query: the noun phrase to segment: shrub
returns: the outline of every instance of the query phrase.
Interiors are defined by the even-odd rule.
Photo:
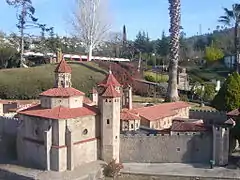
[[[103,172],[104,176],[109,177],[113,177],[114,180],[118,175],[120,171],[123,167],[124,166],[120,163],[117,163],[116,160],[112,160],[112,161],[108,163],[108,164],[104,166]]]
[[[213,100],[212,104],[217,110],[222,111],[230,111],[232,110],[240,107],[240,75],[237,73],[235,72],[229,76],[228,77],[221,88],[218,93]]]
[[[158,74],[157,74],[153,72],[145,72],[144,75],[145,80],[152,82],[160,83],[163,82],[167,82],[168,80],[168,75]]]

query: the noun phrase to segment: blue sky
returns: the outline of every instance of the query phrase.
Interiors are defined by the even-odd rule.
[[[109,15],[112,20],[112,31],[120,32],[122,30],[122,26],[125,24],[127,28],[127,34],[129,39],[134,39],[139,30],[143,30],[148,32],[151,39],[155,39],[161,36],[163,29],[167,34],[169,27],[168,4],[168,0],[110,0],[110,10]],[[202,28],[202,33],[208,32],[209,27],[212,31],[219,24],[217,21],[218,17],[223,14],[223,7],[231,8],[231,4],[238,2],[237,0],[182,0],[182,25],[188,37],[198,33],[200,24]],[[73,9],[73,0],[32,0],[36,10],[36,15],[41,22],[55,27],[55,31],[61,35],[65,35],[69,34],[71,28],[68,22],[72,8]],[[13,7],[9,7],[4,0],[0,0],[0,30],[8,33],[11,32],[17,32],[16,25],[16,11]]]

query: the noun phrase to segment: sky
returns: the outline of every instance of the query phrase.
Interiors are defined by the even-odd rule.
[[[121,32],[123,25],[126,25],[128,39],[134,39],[139,30],[148,32],[150,38],[155,39],[160,38],[163,30],[167,33],[169,29],[168,0],[109,0],[109,11],[105,13],[111,18],[112,30],[114,32]],[[206,33],[215,29],[217,25],[220,25],[217,20],[224,12],[223,7],[231,8],[232,4],[240,1],[234,0],[181,0],[181,11],[182,15],[181,19],[181,23],[187,36],[195,35],[201,31],[202,33]],[[73,8],[74,10],[74,0],[32,0],[36,11],[36,15],[39,19],[39,22],[51,26],[55,27],[55,31],[60,35],[69,35],[71,31],[71,26],[69,22]],[[7,32],[5,33],[17,32],[16,23],[16,9],[8,5],[4,0],[0,0],[0,31]],[[30,30],[34,33],[38,32],[35,30]]]

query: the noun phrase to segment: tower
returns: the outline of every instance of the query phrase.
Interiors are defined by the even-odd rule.
[[[122,105],[123,108],[132,109],[132,87],[129,85],[123,89]]]
[[[126,27],[124,24],[123,29],[123,42],[124,46],[127,40]]]
[[[55,88],[67,88],[72,86],[71,79],[71,71],[72,71],[70,66],[68,65],[64,59],[62,59],[60,63],[58,65],[55,70]]]
[[[229,146],[229,126],[225,125],[226,126],[213,125],[212,129],[213,133],[213,159],[217,165],[223,166],[228,164]]]
[[[121,100],[121,94],[118,90],[118,87],[114,86],[114,83],[107,83],[107,86],[105,86],[105,90],[100,95],[99,99],[100,103],[99,104],[101,112],[101,156],[103,161],[109,162],[113,159],[114,159],[118,162],[119,162],[119,158],[120,138],[120,122]],[[110,78],[113,74],[109,74]]]

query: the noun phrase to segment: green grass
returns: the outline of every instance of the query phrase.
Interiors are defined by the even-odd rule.
[[[22,68],[8,69],[0,70],[0,99],[33,99],[38,98],[38,94],[45,90],[53,87],[55,78],[54,75],[54,71],[56,67],[56,64],[46,64],[48,65],[36,66],[38,67]],[[78,63],[70,63],[72,70],[72,81],[73,87],[82,91],[87,94],[89,90],[105,77],[103,70],[98,67],[93,63],[89,62],[84,64]]]

